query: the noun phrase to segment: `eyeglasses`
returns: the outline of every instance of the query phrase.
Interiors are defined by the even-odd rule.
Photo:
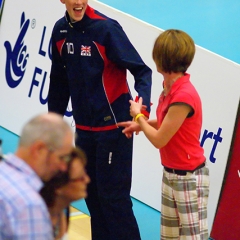
[[[62,161],[66,163],[69,163],[72,159],[72,153],[70,153],[66,154],[58,155],[58,158]],[[56,151],[56,149],[52,147],[48,147],[49,152],[52,153],[55,151]]]
[[[69,154],[59,155],[58,157],[60,160],[66,162],[64,163],[69,163],[72,159],[72,154],[71,153]]]

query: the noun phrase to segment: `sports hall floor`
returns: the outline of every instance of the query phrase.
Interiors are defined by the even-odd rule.
[[[240,20],[239,16],[240,8],[240,0],[204,0],[200,1],[194,0],[171,0],[167,1],[159,0],[149,0],[145,1],[133,0],[99,0],[101,2],[149,23],[164,30],[171,28],[182,29],[192,36],[196,44],[218,54],[235,62],[240,64]],[[160,213],[135,199],[132,199],[133,203],[133,209],[139,225],[142,238],[142,240],[158,240],[160,235]],[[72,203],[72,212],[69,235],[71,240],[87,240],[91,239],[90,226],[90,220],[86,206],[83,200]],[[13,152],[16,149],[18,137],[0,126],[0,138],[4,140],[3,145],[3,153]]]

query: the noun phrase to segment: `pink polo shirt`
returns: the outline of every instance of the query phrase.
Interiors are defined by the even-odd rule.
[[[160,153],[162,165],[169,168],[184,170],[193,170],[198,166],[205,161],[204,152],[203,148],[200,145],[199,139],[202,125],[202,110],[201,101],[199,96],[196,90],[190,81],[190,74],[186,74],[180,78],[173,84],[169,93],[166,97],[162,93],[159,99],[159,103],[157,109],[157,115],[158,127],[160,126],[171,104],[176,103],[185,103],[191,106],[195,113],[190,117],[185,119],[179,130],[176,133],[164,147],[160,149]]]

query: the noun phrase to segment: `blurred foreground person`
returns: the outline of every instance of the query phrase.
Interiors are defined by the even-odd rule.
[[[74,137],[70,126],[58,114],[52,113],[47,113],[36,116],[32,119],[24,126],[19,140],[19,144],[15,154],[6,155],[0,162],[0,240],[33,240],[37,239],[48,240],[53,239],[53,234],[51,222],[47,207],[39,193],[43,185],[43,181],[48,181],[59,172],[63,172],[67,170],[67,162],[72,150]]]
[[[68,208],[67,214],[69,211],[69,206],[71,202],[87,197],[87,184],[91,181],[85,171],[86,157],[83,151],[78,148],[74,148],[70,156],[70,160],[68,164],[68,169],[66,172],[57,174],[57,175],[44,185],[40,192],[47,205],[51,217],[54,233],[55,239],[67,239],[67,233],[69,217],[64,211],[64,209]]]

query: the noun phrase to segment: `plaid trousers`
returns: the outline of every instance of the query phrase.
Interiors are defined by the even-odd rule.
[[[209,170],[206,166],[193,172],[194,173],[188,172],[185,176],[169,173],[163,170],[162,193],[161,220],[161,240],[207,240],[208,238],[207,206],[209,191]]]

